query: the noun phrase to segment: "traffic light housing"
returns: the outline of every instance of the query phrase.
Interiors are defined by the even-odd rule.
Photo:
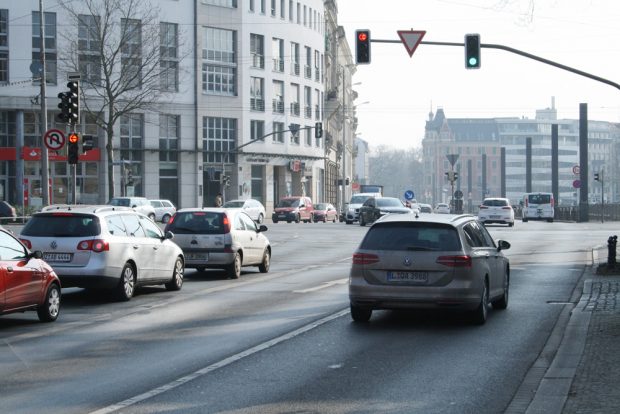
[[[481,49],[480,38],[480,34],[465,34],[465,65],[466,69],[479,69],[481,66],[481,55],[480,51]]]
[[[71,132],[68,137],[68,153],[67,157],[69,165],[74,165],[78,163],[79,159],[79,136],[76,132]]]
[[[315,138],[321,138],[323,134],[322,124],[321,122],[317,122],[316,124],[315,122]]]
[[[79,85],[77,81],[71,81],[66,84],[69,89],[68,93],[69,103],[69,123],[73,125],[77,124],[79,120]]]
[[[70,97],[66,92],[58,93],[58,97],[60,100],[58,107],[61,111],[56,117],[57,122],[69,123],[70,115]]]
[[[599,177],[599,173],[594,173],[594,179],[595,181],[599,181],[600,175]]]
[[[366,30],[357,30],[355,35],[356,37],[356,64],[369,64],[371,55],[370,44],[371,40],[370,35],[370,30],[364,29]]]
[[[94,137],[91,135],[84,135],[82,138],[82,152],[85,153],[90,150],[94,149]]]
[[[458,180],[459,176],[458,178],[459,173],[458,172],[454,172],[453,179],[454,181]]]

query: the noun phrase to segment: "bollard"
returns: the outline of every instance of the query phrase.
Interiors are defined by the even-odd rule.
[[[613,235],[615,236],[610,236],[608,239],[608,260],[607,262],[608,268],[615,268],[616,264],[616,257],[617,235]]]

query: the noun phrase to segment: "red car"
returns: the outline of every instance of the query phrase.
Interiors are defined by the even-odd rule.
[[[313,222],[326,222],[331,221],[335,223],[338,218],[338,214],[336,208],[332,204],[328,203],[319,203],[314,205],[313,218]]]
[[[61,285],[58,277],[50,265],[43,260],[41,251],[31,251],[9,232],[0,228],[0,315],[15,312],[23,312],[29,310],[36,310],[40,321],[45,322],[55,321],[59,315],[61,294]]]

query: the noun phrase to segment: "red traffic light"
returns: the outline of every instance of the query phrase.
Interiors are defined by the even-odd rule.
[[[78,134],[74,133],[70,133],[72,134],[69,134],[68,139],[69,143],[75,144],[79,142],[79,138]]]
[[[366,32],[360,32],[358,35],[358,39],[361,41],[365,42],[368,38],[368,36]]]
[[[371,39],[369,30],[356,30],[356,64],[370,64],[370,45]]]

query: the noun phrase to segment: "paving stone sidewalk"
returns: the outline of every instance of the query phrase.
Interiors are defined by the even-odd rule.
[[[563,409],[562,414],[620,413],[620,303],[620,275],[597,275],[593,274],[585,280],[582,299],[574,311],[591,312],[584,350]]]

